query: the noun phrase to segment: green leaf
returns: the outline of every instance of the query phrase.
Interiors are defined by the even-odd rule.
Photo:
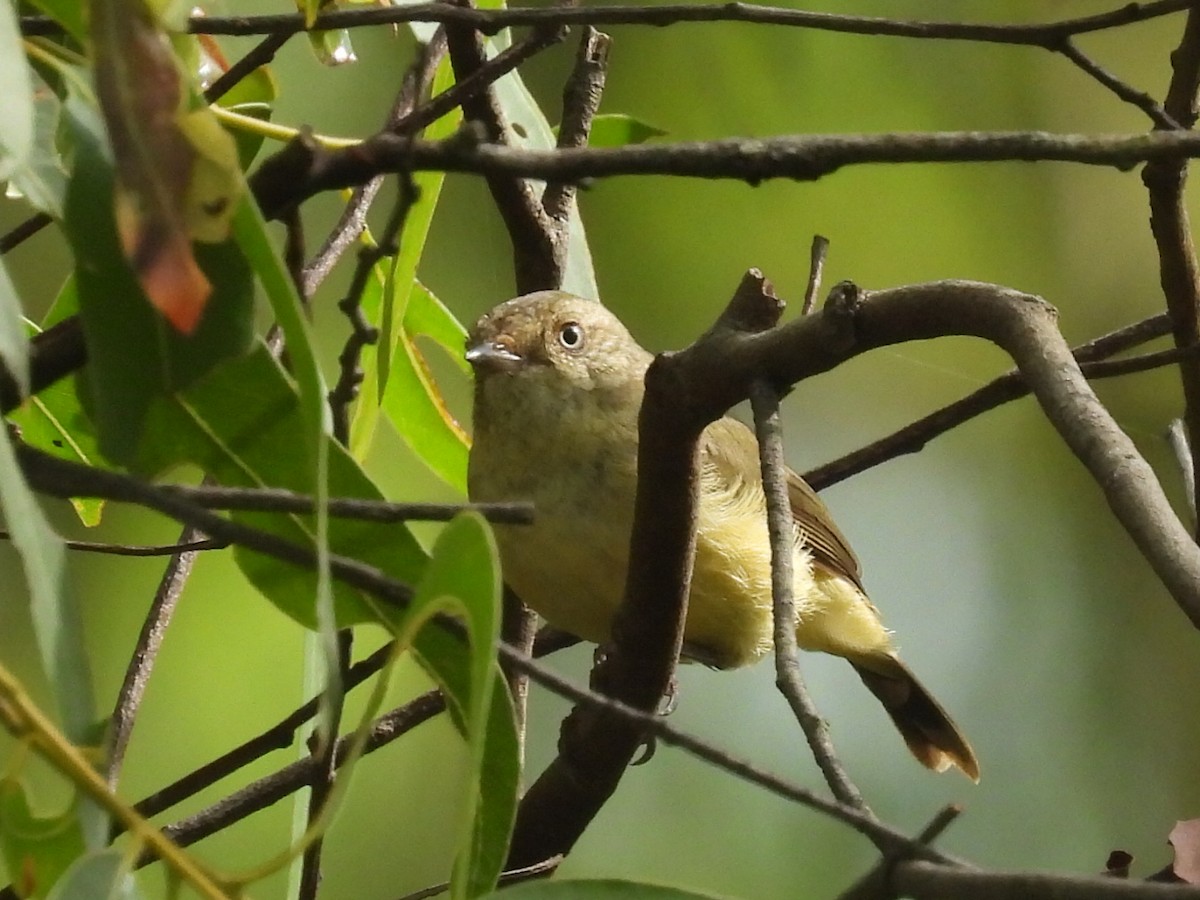
[[[278,94],[277,84],[268,66],[260,66],[239,82],[218,100],[219,105],[229,110],[267,122],[271,119],[274,104]],[[239,161],[243,170],[248,170],[263,143],[263,135],[239,129],[232,132],[238,151]]]
[[[336,66],[356,62],[357,58],[349,32],[345,29],[323,31],[313,31],[308,33],[309,42],[318,60],[323,64],[329,66]],[[319,6],[319,1],[307,5],[313,6],[315,18],[315,11]]]
[[[244,353],[253,335],[253,282],[245,259],[235,242],[196,245],[196,258],[214,286],[205,314],[191,337],[179,334],[146,300],[119,247],[112,209],[112,173],[93,134],[85,128],[73,128],[76,151],[75,169],[68,191],[65,226],[75,257],[80,313],[89,352],[89,364],[80,382],[81,398],[97,428],[102,453],[113,462],[130,465],[137,457],[146,413],[153,401],[188,386],[223,359]]]
[[[65,546],[44,517],[35,497],[25,482],[10,441],[7,428],[0,427],[0,505],[15,548],[20,556],[29,590],[31,616],[41,661],[62,718],[63,730],[72,741],[79,744],[87,743],[95,720],[92,686],[80,612],[68,585]]]
[[[588,145],[594,147],[616,147],[642,143],[650,139],[668,134],[666,130],[651,125],[626,114],[602,114],[594,117],[589,135]],[[555,128],[556,136],[559,129]]]
[[[38,816],[31,809],[23,786],[13,778],[0,779],[0,842],[6,867],[19,896],[45,896],[74,862],[85,853],[85,842],[79,819],[73,806],[54,816]]]
[[[386,390],[393,358],[397,351],[406,322],[408,308],[416,281],[417,269],[425,247],[445,176],[439,172],[413,173],[413,182],[417,195],[407,215],[398,253],[387,270],[379,265],[362,301],[363,315],[381,330],[377,345],[365,347],[361,360],[364,378],[352,417],[350,447],[357,458],[364,458],[370,446],[378,419],[379,407]],[[443,139],[453,133],[461,120],[461,108],[456,109],[427,127],[423,134],[429,140]],[[437,94],[453,84],[453,72],[449,60],[445,58],[436,69],[432,90]]]
[[[35,131],[34,124],[33,89],[29,66],[25,57],[15,3],[0,3],[0,179],[5,179],[28,159],[32,151]]]
[[[61,218],[67,185],[67,170],[57,144],[62,105],[62,101],[36,70],[33,70],[34,142],[29,156],[14,169],[10,176],[10,187],[24,197],[32,206],[57,218]]]
[[[418,281],[410,295],[410,300],[405,310],[404,329],[412,337],[427,337],[446,349],[451,360],[466,374],[471,370],[463,352],[468,332],[450,310],[426,287]]]
[[[505,692],[495,687],[497,670],[493,649],[499,636],[501,579],[495,541],[485,520],[475,512],[458,515],[439,535],[410,609],[391,621],[401,639],[418,623],[438,611],[451,610],[464,616],[469,638],[469,687],[463,718],[472,759],[475,782],[467,793],[468,840],[456,860],[451,892],[454,897],[473,897],[492,888],[501,870],[515,811],[518,769],[511,710],[506,703],[497,704],[492,694]]]
[[[37,8],[60,24],[69,35],[81,44],[86,40],[86,29],[84,21],[83,3],[78,0],[30,0],[30,5]]]
[[[383,400],[383,411],[406,442],[431,469],[453,487],[465,495],[469,439],[446,407],[419,348],[407,329],[402,329],[396,354],[393,359],[388,389]],[[425,295],[418,303],[430,305],[438,302],[420,285],[415,283],[412,296]],[[457,345],[462,346],[461,337]]]
[[[103,851],[90,853],[82,857],[67,871],[46,900],[136,900],[144,895],[137,888],[128,870],[130,864],[127,853],[120,848],[110,848]]]
[[[9,415],[9,420],[19,428],[24,442],[58,457],[87,465],[105,467],[109,465],[100,453],[95,432],[79,400],[76,383],[77,375],[73,374],[41,390],[37,395],[27,398],[23,405]],[[74,277],[70,275],[42,323],[47,327],[78,311],[78,299]],[[94,498],[74,498],[71,502],[82,523],[90,528],[99,524],[105,501]]]
[[[0,257],[0,362],[16,381],[23,396],[29,393],[29,343],[24,322],[20,300],[15,287],[8,275],[7,268]]]
[[[718,895],[701,894],[676,888],[629,881],[610,879],[584,880],[556,879],[552,881],[530,881],[500,890],[487,896],[505,900],[719,900]]]

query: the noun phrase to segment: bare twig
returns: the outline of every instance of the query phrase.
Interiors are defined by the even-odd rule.
[[[1192,452],[1182,420],[1176,418],[1170,423],[1167,433],[1168,440],[1179,466],[1184,485],[1187,504],[1193,528],[1197,525],[1196,491],[1194,461]]]
[[[567,80],[563,95],[563,109],[557,143],[558,150],[587,146],[593,120],[600,104],[606,80],[608,55],[611,43],[609,36],[587,26],[581,38],[572,74]],[[555,181],[546,185],[542,200],[543,208],[553,224],[553,239],[560,255],[565,255],[569,232],[568,221],[574,206],[576,187],[575,182]]]
[[[182,553],[224,549],[228,546],[226,543],[205,539],[162,545],[132,545],[73,540],[63,540],[64,545],[71,550],[107,555],[138,557],[171,556]],[[0,540],[10,540],[10,533],[6,530],[0,528]]]
[[[1175,129],[1180,126],[1162,107],[1157,101],[1146,92],[1135,89],[1104,68],[1080,50],[1070,38],[1065,38],[1058,49],[1064,56],[1124,102],[1130,103],[1145,113],[1158,128]]]
[[[800,670],[796,632],[797,617],[793,593],[796,535],[788,494],[778,396],[774,388],[764,381],[756,381],[751,387],[750,394],[767,506],[768,531],[770,536],[774,625],[774,652],[777,686],[786,699],[802,729],[814,757],[833,795],[841,802],[872,814],[860,791],[850,778],[836,753],[825,722],[809,695]]]
[[[899,858],[894,854],[886,854],[879,864],[840,895],[836,900],[893,900],[895,893],[889,883],[891,871]],[[915,840],[922,845],[932,844],[958,817],[962,811],[962,807],[952,804],[942,808],[917,836]]]
[[[902,455],[919,451],[931,440],[967,421],[1003,404],[1028,395],[1031,390],[1016,369],[999,377],[963,398],[937,410],[877,441],[805,473],[804,478],[815,490],[820,490]],[[1167,314],[1158,314],[1083,344],[1072,351],[1086,377],[1097,377],[1095,368],[1104,357],[1170,333],[1170,323]]]
[[[34,394],[83,366],[87,357],[82,328],[77,315],[59,322],[32,338],[30,352],[30,392]],[[0,364],[0,411],[7,413],[17,408],[23,400],[18,384],[4,366]]]
[[[349,411],[351,402],[356,398],[364,374],[359,364],[363,347],[377,342],[379,331],[365,319],[361,306],[363,293],[374,273],[374,267],[380,260],[398,253],[400,236],[409,211],[416,198],[416,187],[407,173],[401,173],[399,195],[376,245],[362,247],[359,251],[357,264],[346,295],[338,304],[339,309],[349,318],[352,328],[339,358],[339,379],[329,394],[329,402],[332,415],[334,439],[345,446],[349,441],[350,418]]]
[[[143,816],[154,816],[191,797],[270,752],[290,747],[294,741],[296,730],[318,713],[320,697],[313,697],[274,725],[206,764],[190,772],[137,803],[135,807]],[[344,677],[343,690],[349,691],[383,668],[394,649],[393,642],[388,642],[369,656],[349,667]]]
[[[250,784],[200,812],[165,827],[162,831],[181,846],[187,846],[279,801],[309,783],[317,764],[313,757],[307,757]],[[430,691],[379,718],[372,725],[363,752],[370,753],[386,745],[444,710],[444,700],[438,692]],[[335,760],[339,766],[345,761],[354,738],[351,734],[336,741]],[[151,860],[144,856],[139,862],[143,865]]]
[[[432,503],[401,503],[368,499],[336,497],[330,498],[328,508],[330,517],[389,523],[415,520],[448,521],[463,511],[476,511],[492,522],[510,524],[527,524],[533,520],[533,505],[527,502],[463,503],[442,504]],[[277,488],[249,488],[218,486],[193,486],[173,484],[157,486],[159,490],[169,495],[208,509],[239,511],[311,514],[316,509],[313,496]]]
[[[368,213],[383,183],[383,176],[378,176],[355,189],[333,228],[314,257],[303,269],[303,287],[306,295],[311,295],[325,279],[343,253],[360,237],[366,227]],[[407,121],[421,100],[429,91],[436,70],[446,51],[444,30],[439,29],[432,40],[420,50],[418,57],[407,71],[384,125],[385,130],[391,130],[397,133],[414,133],[420,126],[413,126],[411,131],[399,127],[400,123]]]
[[[0,255],[5,255],[52,223],[53,219],[48,213],[39,212],[24,220],[0,236]]]
[[[395,134],[411,134],[432,123],[451,110],[482,94],[491,85],[529,59],[546,49],[562,41],[566,35],[566,30],[537,31],[527,39],[511,46],[484,62],[469,75],[457,82],[451,87],[395,121],[390,127]]]
[[[161,578],[140,632],[111,716],[106,739],[105,776],[111,790],[117,787],[128,744],[153,666],[177,604],[198,554],[197,550],[181,550],[172,556]],[[184,526],[177,544],[188,545],[202,539],[202,533],[190,526]]]
[[[828,254],[829,240],[821,235],[814,235],[810,250],[810,271],[801,310],[801,315],[808,315],[813,311],[820,288],[825,262]]]

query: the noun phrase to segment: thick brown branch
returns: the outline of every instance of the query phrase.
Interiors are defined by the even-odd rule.
[[[1158,252],[1161,284],[1177,348],[1200,344],[1200,269],[1192,239],[1185,195],[1187,168],[1185,159],[1161,159],[1147,165],[1142,175],[1149,195],[1151,229]],[[1200,83],[1200,9],[1193,8],[1189,13],[1180,44],[1172,56],[1173,74],[1164,107],[1166,114],[1184,128],[1190,129],[1197,119],[1196,96]],[[1184,424],[1191,446],[1200,446],[1200,358],[1180,361],[1179,369],[1185,401]],[[1193,477],[1200,473],[1195,467]]]

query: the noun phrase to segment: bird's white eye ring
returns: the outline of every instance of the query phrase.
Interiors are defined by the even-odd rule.
[[[582,327],[576,322],[570,321],[561,325],[558,332],[558,340],[562,347],[570,351],[577,351],[583,346],[584,340],[584,332]]]

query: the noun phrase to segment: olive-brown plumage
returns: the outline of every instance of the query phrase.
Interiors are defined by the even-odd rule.
[[[605,641],[624,586],[636,484],[637,424],[645,372],[651,357],[603,305],[560,292],[540,292],[503,303],[481,318],[469,334],[467,356],[475,370],[474,437],[469,466],[469,492],[475,501],[533,500],[537,512],[534,525],[496,527],[505,579],[547,622],[593,642]],[[822,501],[798,475],[789,471],[789,496],[796,528],[794,589],[799,646],[845,657],[885,708],[918,761],[938,772],[954,765],[976,781],[979,766],[969,744],[947,714],[898,658],[877,612],[863,590],[859,563]],[[684,638],[686,656],[721,669],[749,664],[770,651],[772,644],[771,567],[761,475],[753,432],[734,419],[724,418],[710,425],[702,435],[696,556]]]

